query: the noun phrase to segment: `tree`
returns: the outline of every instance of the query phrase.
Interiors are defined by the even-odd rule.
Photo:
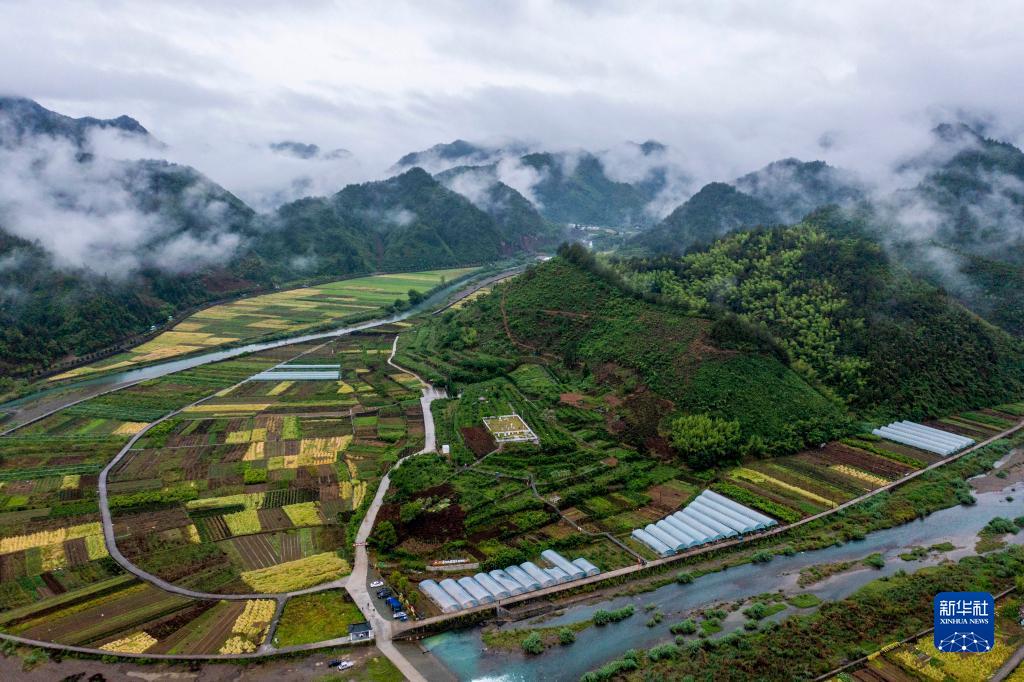
[[[736,457],[741,440],[739,421],[727,420],[705,414],[686,414],[673,419],[670,426],[672,443],[681,456],[694,468],[703,469],[709,468],[722,462]]]
[[[392,523],[385,520],[378,525],[371,538],[372,542],[377,549],[384,550],[393,547],[398,541],[397,533]]]
[[[537,632],[532,632],[521,641],[521,646],[524,652],[535,655],[542,653],[545,647],[541,638]]]
[[[414,306],[417,305],[423,301],[425,297],[422,293],[415,289],[410,289],[408,292],[408,296],[409,304]]]

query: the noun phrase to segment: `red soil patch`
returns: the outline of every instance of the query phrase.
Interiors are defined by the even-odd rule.
[[[577,393],[564,393],[560,395],[560,403],[579,408],[585,407],[585,396]]]
[[[460,429],[461,434],[466,445],[473,452],[475,456],[480,457],[493,451],[497,448],[497,444],[491,433],[485,428],[481,426],[475,426],[471,427],[464,427]]]

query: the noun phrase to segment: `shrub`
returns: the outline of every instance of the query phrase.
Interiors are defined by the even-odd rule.
[[[521,641],[521,646],[524,652],[533,655],[541,654],[544,650],[544,645],[539,633],[533,632]]]
[[[691,573],[683,571],[677,574],[676,577],[676,582],[680,584],[689,584],[693,582],[695,578]]]
[[[600,609],[595,612],[593,620],[595,625],[601,626],[620,621],[632,616],[636,610],[631,604],[616,610],[608,610]]]
[[[647,658],[652,661],[656,661],[664,659],[670,659],[678,657],[680,653],[680,649],[679,646],[673,643],[667,643],[653,647],[647,651]]]
[[[697,624],[691,619],[686,619],[674,624],[670,627],[670,631],[672,634],[685,635],[694,634],[697,630]]]
[[[567,628],[561,628],[558,633],[559,643],[564,646],[574,643],[576,638],[573,629]]]
[[[767,563],[771,561],[773,557],[773,555],[770,551],[766,550],[762,550],[754,553],[751,557],[751,561],[754,563]]]
[[[885,565],[885,561],[880,553],[875,553],[870,555],[863,560],[863,563],[868,566],[877,569],[882,569]]]

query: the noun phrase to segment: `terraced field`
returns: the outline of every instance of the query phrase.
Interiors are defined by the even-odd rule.
[[[411,289],[425,293],[447,282],[452,282],[473,272],[475,268],[455,269],[378,275],[356,278],[247,298],[207,308],[194,314],[164,333],[128,352],[54,376],[51,381],[79,377],[99,372],[126,368],[138,364],[164,360],[233,343],[253,342],[265,337],[287,333],[299,333],[326,325],[368,318],[379,314],[398,299],[404,301]]]

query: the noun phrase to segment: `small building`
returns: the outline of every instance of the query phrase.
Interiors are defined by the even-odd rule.
[[[443,455],[449,455],[450,453],[450,444],[443,444],[441,450]]]
[[[371,625],[367,622],[362,622],[348,625],[348,631],[350,639],[350,642],[367,641],[373,638],[373,631]]]

